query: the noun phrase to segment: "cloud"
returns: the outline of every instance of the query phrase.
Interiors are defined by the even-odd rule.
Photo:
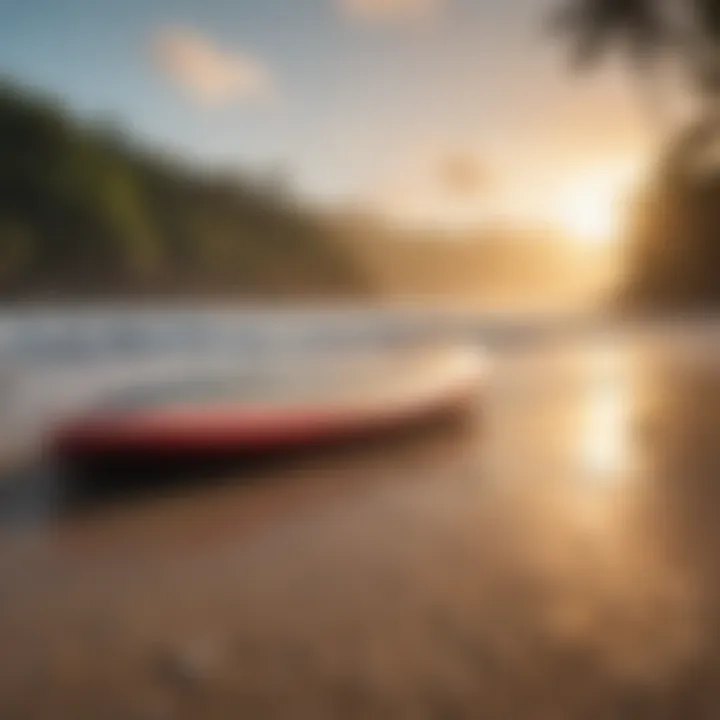
[[[270,73],[259,61],[247,55],[220,48],[209,39],[191,30],[180,28],[168,28],[161,31],[155,36],[152,47],[154,60],[157,67],[188,92],[198,101],[205,105],[216,106],[242,101],[254,101],[262,99],[270,94],[272,85]]]
[[[394,23],[408,21],[426,20],[434,16],[445,0],[338,0],[340,7],[349,17],[359,20],[377,23]]]
[[[489,189],[492,185],[491,177],[487,168],[474,155],[467,153],[456,153],[443,157],[439,165],[439,183],[446,192],[456,196],[474,196]]]

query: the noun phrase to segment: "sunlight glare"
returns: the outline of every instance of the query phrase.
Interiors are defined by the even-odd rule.
[[[628,359],[622,352],[609,348],[597,350],[589,355],[588,361],[594,380],[586,405],[584,422],[580,424],[580,446],[582,463],[590,479],[599,484],[612,483],[630,470],[632,445],[630,433],[631,398]]]
[[[618,219],[615,204],[615,194],[611,189],[591,184],[587,185],[578,184],[560,194],[557,211],[559,222],[564,232],[568,234],[574,243],[591,247],[599,247],[609,245],[615,241],[618,230]]]

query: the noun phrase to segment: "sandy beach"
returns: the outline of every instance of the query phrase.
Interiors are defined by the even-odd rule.
[[[482,411],[473,421],[361,447],[293,459],[209,481],[205,478],[72,508],[58,504],[58,487],[26,500],[25,520],[6,521],[0,531],[0,718],[69,718],[711,718],[720,715],[720,565],[717,554],[720,451],[717,444],[720,396],[716,331],[685,338],[659,333],[511,351],[494,357],[488,383],[477,398]]]

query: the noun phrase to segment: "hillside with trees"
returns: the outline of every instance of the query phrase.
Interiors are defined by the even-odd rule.
[[[335,219],[333,226],[343,243],[347,243],[353,255],[360,258],[378,293],[384,297],[397,299],[406,298],[436,301],[452,300],[486,308],[538,309],[587,302],[600,292],[589,286],[585,253],[554,227],[538,223],[534,225],[486,224],[480,227],[439,230],[401,227],[382,219],[351,215]]]
[[[174,160],[134,147],[118,133],[81,125],[60,106],[7,85],[0,87],[0,298],[23,298],[144,296],[182,294],[246,297],[310,297],[366,295],[371,289],[358,264],[319,221],[284,192],[236,176],[202,174]]]

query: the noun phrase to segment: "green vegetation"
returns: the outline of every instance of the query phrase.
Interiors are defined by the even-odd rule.
[[[368,283],[347,249],[340,246],[320,221],[277,190],[233,177],[203,176],[162,157],[138,151],[116,134],[87,128],[72,120],[62,108],[7,85],[0,87],[0,296],[4,298],[178,294],[218,294],[242,297],[356,295],[368,292]]]
[[[648,186],[639,198],[630,235],[631,257],[629,280],[622,299],[627,306],[648,309],[681,309],[720,306],[720,172],[718,150],[720,139],[720,2],[714,0],[567,0],[556,17],[558,27],[572,39],[580,67],[590,66],[607,51],[623,50],[647,84],[655,90],[662,85],[664,67],[682,68],[687,79],[687,98],[698,108],[695,118],[671,138]],[[651,102],[658,99],[658,92],[646,96]]]

